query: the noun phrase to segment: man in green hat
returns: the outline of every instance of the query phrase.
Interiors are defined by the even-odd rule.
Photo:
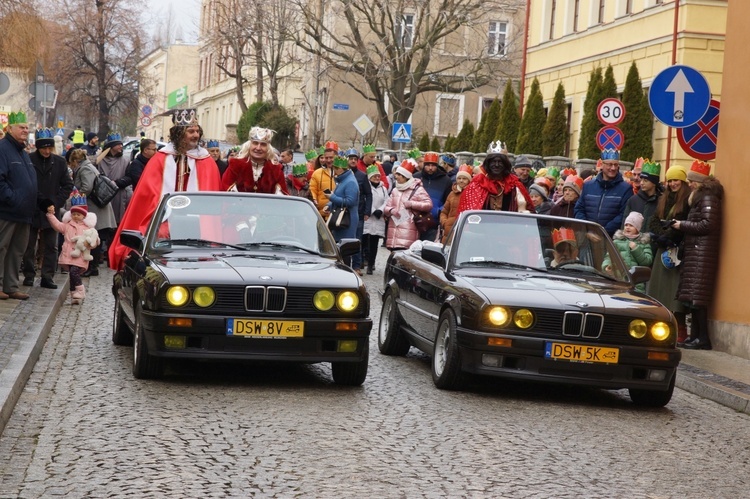
[[[650,220],[652,216],[656,211],[660,196],[662,192],[662,187],[660,181],[660,173],[661,167],[659,163],[646,161],[642,165],[641,171],[639,175],[641,182],[641,186],[637,193],[628,199],[623,216],[625,218],[632,212],[638,212],[642,214],[644,218],[644,228],[647,228]]]
[[[0,226],[0,282],[2,286],[0,293],[0,300],[14,299],[25,300],[29,298],[28,294],[19,291],[19,272],[23,254],[27,245],[33,214],[37,209],[37,176],[29,155],[26,151],[29,129],[25,113],[19,111],[10,113],[5,137],[0,142]]]
[[[373,164],[377,165],[381,176],[381,181],[388,190],[389,186],[389,183],[385,172],[381,164],[376,161],[376,155],[377,155],[375,146],[371,144],[363,145],[362,157],[357,161],[357,169],[366,176],[367,168]]]
[[[287,188],[290,195],[311,199],[309,191],[308,169],[306,164],[295,164],[292,168],[292,173],[286,176]]]

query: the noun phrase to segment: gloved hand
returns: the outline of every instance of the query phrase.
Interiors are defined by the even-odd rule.
[[[674,243],[671,239],[663,235],[656,237],[656,242],[659,247],[668,249],[676,245]]]
[[[383,214],[382,210],[376,210],[372,212],[372,216],[376,218],[376,219],[380,219],[381,218]]]

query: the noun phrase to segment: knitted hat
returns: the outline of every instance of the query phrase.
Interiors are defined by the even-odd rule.
[[[395,170],[394,172],[400,174],[409,179],[413,178],[413,174],[416,169],[416,162],[411,157],[401,163]]]
[[[433,164],[438,165],[439,163],[439,156],[437,153],[433,152],[428,152],[424,153],[424,163],[427,164]]]
[[[660,182],[660,178],[661,164],[654,162],[650,162],[646,161],[648,162],[643,163],[641,172],[640,177],[648,180],[658,186]]]
[[[528,190],[530,194],[535,193],[542,197],[545,201],[548,199],[548,194],[546,188],[538,183],[535,183],[530,186]]]
[[[690,170],[687,174],[688,181],[699,182],[703,182],[709,178],[711,166],[707,163],[696,160],[691,166]]]
[[[465,164],[460,166],[458,171],[456,175],[456,179],[458,179],[458,177],[465,177],[470,181],[471,181],[473,174],[473,169],[474,168],[469,165]]]
[[[687,174],[684,166],[674,165],[667,169],[666,176],[666,181],[675,180],[680,180],[684,182],[687,181]]]
[[[541,168],[536,172],[535,177],[546,177],[548,173],[548,172],[547,168],[543,167],[544,168]]]
[[[526,155],[519,155],[516,159],[515,161],[514,168],[525,167],[531,168],[532,164],[531,162]]]
[[[89,142],[99,136],[94,132],[88,132],[90,133],[86,134],[86,141]]]
[[[81,193],[74,187],[70,197],[71,205],[70,213],[79,213],[85,216],[88,214],[86,195]]]
[[[380,175],[380,171],[377,165],[375,164],[370,164],[366,169],[366,173],[368,178],[370,178],[375,175]]]
[[[640,232],[642,227],[644,218],[642,214],[638,212],[632,212],[625,218],[624,225],[629,224],[636,228],[637,231]]]
[[[50,147],[54,147],[54,135],[52,130],[48,128],[44,128],[36,130],[35,135],[35,145],[37,149],[42,148]]]
[[[563,187],[563,191],[565,188],[569,188],[576,192],[577,195],[580,196],[583,186],[583,180],[576,175],[569,175],[565,180]]]

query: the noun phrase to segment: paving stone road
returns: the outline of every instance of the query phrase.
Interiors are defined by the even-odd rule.
[[[642,410],[631,405],[626,393],[514,383],[477,379],[463,392],[444,392],[433,387],[427,357],[413,349],[405,359],[380,356],[373,328],[369,375],[361,389],[333,386],[328,365],[303,366],[188,363],[172,364],[165,380],[141,381],[131,377],[131,348],[113,346],[110,336],[112,304],[110,271],[92,279],[84,307],[63,306],[38,363],[0,440],[0,497],[196,497],[617,497],[640,498],[683,497],[748,497],[750,485],[750,417],[678,389],[666,409]],[[372,317],[377,324],[380,304],[377,294],[381,277],[365,276],[372,298]]]

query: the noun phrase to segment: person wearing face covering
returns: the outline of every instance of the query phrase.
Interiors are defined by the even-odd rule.
[[[486,157],[481,167],[480,172],[475,175],[469,185],[464,189],[460,199],[457,215],[466,210],[478,210],[482,209],[502,211],[524,212],[526,213],[533,209],[533,203],[526,189],[517,176],[512,173],[512,166],[508,157],[500,151],[500,147],[490,143],[489,153]]]

